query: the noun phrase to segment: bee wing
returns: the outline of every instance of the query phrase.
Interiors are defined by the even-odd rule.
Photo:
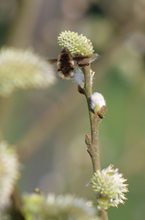
[[[48,62],[52,64],[57,62],[57,59],[55,58],[51,59],[47,59]]]
[[[90,57],[90,63],[94,62],[94,61],[99,59],[100,55],[96,53],[94,54]]]
[[[77,56],[73,58],[78,64],[81,68],[82,67],[86,65],[88,65],[93,62],[97,59],[98,59],[99,55],[98,54],[94,54],[90,56]]]

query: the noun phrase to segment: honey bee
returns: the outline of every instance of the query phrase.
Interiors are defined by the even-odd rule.
[[[57,59],[50,59],[49,62],[54,63],[56,62],[57,63],[57,67],[58,75],[63,79],[70,79],[74,77],[76,67],[78,66],[81,67],[88,65],[95,60],[97,56],[95,54],[91,57],[87,56],[83,56],[78,54],[77,53],[74,57],[71,53],[67,48],[63,48],[60,53],[60,54]]]

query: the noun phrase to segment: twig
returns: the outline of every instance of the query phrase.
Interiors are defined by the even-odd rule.
[[[86,137],[87,150],[91,158],[93,167],[93,171],[96,172],[99,168],[100,170],[100,157],[98,140],[99,124],[101,120],[98,116],[98,115],[91,112],[90,107],[90,98],[92,94],[92,78],[90,70],[90,66],[86,66],[82,68],[82,69],[84,73],[85,79],[85,94],[88,106],[89,113],[90,125],[91,135],[89,136],[88,134]]]
[[[87,146],[87,150],[90,156],[92,163],[93,168],[93,172],[95,172],[100,169],[101,169],[100,160],[99,143],[98,139],[99,133],[99,127],[101,120],[101,118],[96,114],[92,113],[91,109],[90,108],[90,98],[92,94],[92,81],[91,70],[90,65],[82,67],[82,70],[84,74],[85,80],[85,87],[84,85],[86,100],[87,100],[88,108],[89,113],[90,125],[91,134],[87,134],[85,140]],[[100,210],[99,213],[100,219],[103,220],[107,220],[108,218],[107,212],[104,210]]]

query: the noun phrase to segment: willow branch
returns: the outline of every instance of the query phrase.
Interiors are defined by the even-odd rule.
[[[82,68],[84,73],[85,79],[85,94],[88,106],[89,116],[90,121],[90,125],[91,135],[87,135],[86,138],[87,150],[91,158],[93,169],[94,173],[95,172],[99,169],[100,169],[100,160],[99,145],[98,141],[99,129],[99,125],[101,120],[98,116],[98,115],[91,112],[90,107],[90,98],[92,94],[92,78],[90,70],[90,66],[86,66]]]
[[[89,135],[87,133],[85,141],[87,146],[87,150],[90,156],[93,168],[93,172],[95,172],[100,169],[101,169],[100,160],[99,141],[99,127],[101,120],[101,118],[96,114],[92,113],[91,109],[90,108],[90,98],[92,94],[92,81],[91,70],[90,65],[82,68],[83,74],[84,72],[85,83],[84,87],[85,91],[85,95],[87,102],[89,114],[90,124],[90,129],[91,131]],[[107,220],[108,218],[107,212],[104,210],[100,210],[99,212],[99,216],[101,220]]]

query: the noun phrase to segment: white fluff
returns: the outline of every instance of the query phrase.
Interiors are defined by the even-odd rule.
[[[91,99],[91,109],[93,110],[97,109],[98,111],[104,106],[106,106],[106,102],[102,94],[97,92],[96,92],[92,94]]]
[[[74,81],[82,88],[84,87],[84,75],[80,68],[77,68],[75,71],[74,77]]]

